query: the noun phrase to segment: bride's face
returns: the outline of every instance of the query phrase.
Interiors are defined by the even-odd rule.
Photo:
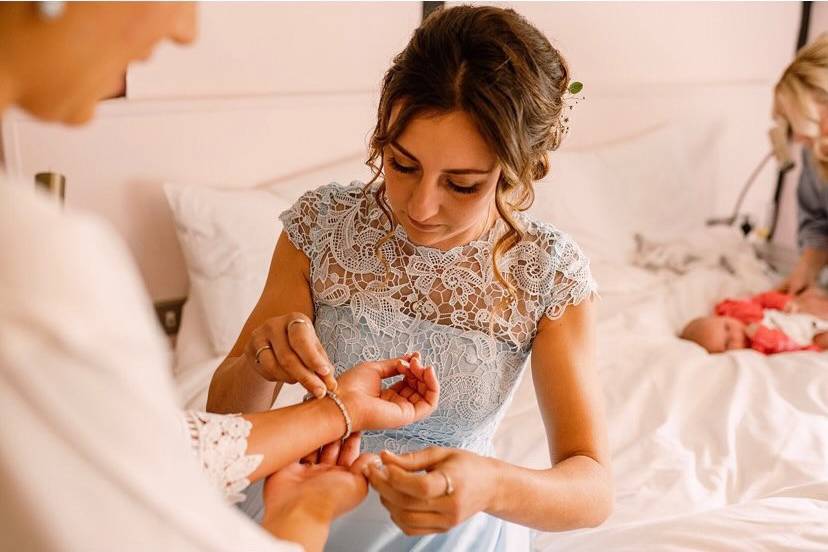
[[[415,243],[443,249],[447,249],[476,239],[494,222],[497,215],[494,202],[497,183],[501,172],[495,156],[466,112],[455,111],[445,114],[422,116],[412,119],[397,140],[385,148],[383,155],[387,199],[395,218]]]

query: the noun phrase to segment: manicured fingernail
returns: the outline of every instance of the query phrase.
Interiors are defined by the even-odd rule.
[[[317,373],[324,376],[324,375],[328,375],[330,373],[330,369],[326,366],[321,366],[323,367],[318,368]]]
[[[314,393],[315,396],[320,399],[326,396],[326,392],[325,388],[315,388]]]
[[[367,464],[363,466],[361,471],[364,476],[367,477],[369,476],[370,469],[370,465],[368,464]]]
[[[402,366],[406,368],[410,368],[410,363],[407,361],[403,359],[400,359],[399,362]]]

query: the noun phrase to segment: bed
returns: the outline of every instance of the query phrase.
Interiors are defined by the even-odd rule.
[[[612,517],[599,528],[536,536],[535,550],[828,550],[828,353],[803,352],[767,358],[748,350],[713,356],[675,337],[683,322],[708,310],[719,299],[764,290],[780,277],[754,258],[752,244],[733,229],[705,227],[704,219],[728,213],[745,177],[766,152],[770,82],[790,54],[781,45],[793,44],[798,7],[792,4],[708,4],[693,9],[687,4],[616,7],[588,4],[518,7],[542,28],[555,35],[585,85],[585,99],[573,107],[572,135],[552,158],[551,176],[539,183],[533,214],[572,234],[588,254],[599,286],[598,364],[607,400],[617,503]],[[136,98],[106,102],[93,125],[70,133],[14,112],[3,119],[3,146],[9,175],[24,180],[47,168],[67,174],[67,207],[98,211],[126,238],[153,300],[187,296],[173,367],[183,407],[203,408],[211,374],[226,353],[261,289],[279,227],[276,216],[304,191],[332,181],[365,180],[365,136],[372,122],[377,91],[364,87],[375,75],[348,81],[348,90],[320,85],[310,95],[291,90],[205,90],[192,80],[143,80],[140,72],[130,76]],[[522,380],[496,437],[497,454],[509,461],[534,468],[548,465],[549,457],[529,373]],[[643,269],[632,262],[636,234],[665,243],[680,243],[734,261],[727,265],[700,262],[681,274]],[[676,69],[673,56],[658,45],[695,37],[702,28],[707,49],[678,52],[692,63]],[[776,173],[768,166],[745,207],[761,220]],[[594,57],[584,43],[617,50],[628,59],[645,58],[622,72],[610,57]],[[229,8],[217,6],[203,10],[216,29]],[[302,391],[289,385],[276,406],[297,401]],[[173,57],[160,55],[159,66],[173,76],[177,66]],[[258,82],[254,71],[235,80],[251,87]],[[634,40],[619,41],[618,29],[634,32]],[[310,59],[290,62],[296,75]],[[398,42],[410,20],[391,34]],[[379,16],[385,24],[393,14],[388,6]],[[705,63],[704,52],[716,52],[715,63]],[[383,65],[380,54],[373,55],[372,70]],[[765,48],[756,56],[749,45],[759,43]],[[738,25],[749,16],[755,26]]]

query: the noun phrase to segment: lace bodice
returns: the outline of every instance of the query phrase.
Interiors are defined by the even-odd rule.
[[[376,254],[376,246],[390,231],[388,220],[375,201],[372,189],[366,193],[359,182],[346,186],[331,184],[304,194],[292,208],[280,215],[289,239],[309,258],[316,330],[338,373],[360,362],[420,351],[426,364],[434,365],[442,388],[439,408],[426,420],[399,430],[367,433],[364,438],[365,450],[384,448],[400,451],[431,445],[459,447],[480,451],[488,450],[490,439],[517,381],[531,347],[541,317],[558,318],[569,305],[576,304],[596,291],[586,258],[573,241],[552,226],[519,216],[527,236],[500,258],[501,273],[515,286],[516,297],[511,296],[495,277],[492,267],[492,248],[506,227],[501,221],[476,241],[444,251],[414,244],[399,224],[381,248],[385,262]]]

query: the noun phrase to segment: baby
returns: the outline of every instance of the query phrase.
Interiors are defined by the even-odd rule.
[[[828,349],[828,295],[814,288],[796,298],[777,292],[767,292],[745,300],[725,300],[716,305],[714,315],[693,319],[683,330],[680,337],[697,343],[711,353],[718,353],[730,350],[751,348],[765,354],[810,350],[819,351]]]

